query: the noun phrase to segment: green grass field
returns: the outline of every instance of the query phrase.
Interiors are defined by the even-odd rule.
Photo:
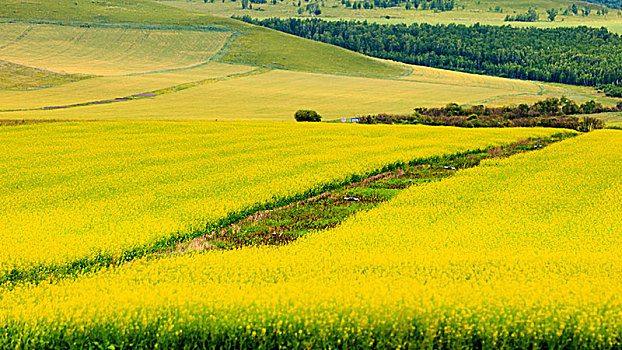
[[[0,60],[0,91],[5,90],[32,90],[52,87],[89,78],[85,75],[75,74],[66,74],[22,65]]]
[[[151,119],[292,120],[294,112],[301,108],[313,108],[328,119],[375,113],[408,113],[418,106],[442,106],[450,102],[465,104],[504,104],[538,100],[551,96],[567,95],[581,101],[596,97],[593,89],[573,89],[529,82],[443,71],[427,68],[414,67],[413,75],[402,79],[377,79],[277,70],[264,71],[249,75],[236,77],[222,81],[213,81],[182,91],[169,93],[152,98],[119,103],[56,110],[34,111],[0,112],[0,119]],[[54,102],[55,97],[71,90],[72,86],[66,86],[38,91],[39,100],[29,101],[29,94],[13,92],[0,93],[0,102],[6,101],[6,106],[14,108],[20,106],[41,107],[40,101]],[[89,101],[103,93],[97,88],[98,79],[76,83],[85,87],[82,91],[57,101]],[[116,78],[108,80],[112,91],[104,97],[114,97],[130,91],[123,81]],[[136,77],[137,93],[145,92],[144,88],[154,86],[147,77]],[[231,73],[237,66],[226,66]],[[602,101],[611,103],[611,98]]]
[[[88,28],[69,26],[47,25],[29,25],[23,32],[12,38],[4,37],[4,42],[0,47],[0,55],[4,60],[50,70],[93,75],[122,75],[188,67],[208,62],[223,46],[232,33],[224,31],[219,32],[171,31],[104,28]],[[10,24],[0,24],[0,31],[23,24]]]

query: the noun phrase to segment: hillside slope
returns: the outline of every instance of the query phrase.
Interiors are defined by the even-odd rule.
[[[105,3],[80,0],[30,1],[22,6],[20,1],[8,0],[0,4],[0,26],[5,35],[0,38],[0,58],[47,69],[102,75],[82,82],[33,91],[0,91],[0,119],[227,119],[291,120],[294,112],[301,108],[317,109],[326,119],[381,112],[406,113],[419,106],[441,106],[451,102],[468,104],[529,102],[551,96],[565,95],[581,102],[598,97],[595,93],[565,86],[554,86],[411,66],[375,59],[340,48],[232,20],[171,7],[149,0],[111,0]],[[68,108],[85,103],[87,107]]]
[[[98,2],[87,0],[61,0],[57,1],[41,0],[25,2],[17,0],[7,0],[0,3],[0,20],[9,21],[23,21],[31,23],[49,23],[78,26],[85,23],[92,23],[101,26],[141,29],[178,29],[191,30],[211,28],[235,32],[235,37],[222,57],[222,61],[260,66],[272,66],[276,68],[374,77],[394,77],[404,75],[407,71],[403,66],[376,60],[336,47],[296,38],[278,32],[247,25],[237,21],[175,8],[147,0],[112,0],[104,2]]]
[[[88,76],[73,74],[68,74],[35,68],[6,61],[0,59],[0,90],[26,90],[51,87],[88,78]]]

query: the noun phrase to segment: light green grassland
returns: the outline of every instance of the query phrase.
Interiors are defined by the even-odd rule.
[[[292,120],[294,112],[301,108],[315,109],[326,119],[334,119],[356,115],[375,113],[408,113],[418,106],[441,106],[451,102],[463,104],[478,104],[482,103],[499,104],[531,102],[551,96],[561,96],[559,91],[547,92],[549,86],[530,82],[444,71],[415,66],[413,76],[402,79],[376,79],[278,70],[260,71],[255,74],[219,81],[214,81],[185,90],[166,94],[153,98],[126,102],[49,111],[0,112],[0,119],[208,119],[231,120],[241,119],[264,120]],[[594,89],[587,89],[584,95],[571,96],[583,101],[592,96]],[[91,90],[78,99],[82,102],[91,99],[98,93]],[[0,94],[0,100],[10,100],[14,93]],[[70,86],[49,89],[49,92],[66,91]],[[112,81],[111,86],[117,88],[123,84]],[[51,94],[44,98],[48,101],[54,100]],[[29,95],[21,95],[24,104]],[[82,85],[95,87],[85,80]],[[41,96],[45,96],[47,91],[41,91]],[[16,104],[6,103],[13,106],[22,104]]]
[[[26,66],[0,60],[0,95],[3,90],[23,90],[40,89],[64,84],[81,80],[89,77],[84,75],[68,74],[59,73]],[[2,106],[1,101],[0,106]]]
[[[49,25],[31,25],[13,38],[4,37],[4,45],[0,46],[0,57],[8,61],[58,71],[96,75],[120,75],[192,66],[206,62],[222,48],[231,33],[223,31],[198,32],[194,31],[172,31],[84,27]],[[15,26],[15,24],[0,24],[0,31]]]
[[[464,104],[488,103],[497,105],[533,101],[548,97],[565,95],[580,102],[594,98],[606,104],[612,104],[616,100],[604,98],[591,89],[496,78],[400,64],[371,58],[336,47],[227,19],[170,7],[155,2],[140,0],[131,3],[118,0],[108,2],[117,12],[100,9],[98,3],[84,3],[86,9],[73,18],[74,2],[63,0],[54,6],[45,1],[33,2],[21,7],[11,0],[0,5],[0,17],[30,19],[46,15],[44,19],[64,22],[73,21],[96,21],[97,25],[85,26],[23,23],[3,23],[0,27],[7,35],[0,37],[0,58],[51,69],[110,75],[161,70],[165,72],[123,77],[119,76],[101,77],[32,92],[0,91],[0,110],[28,109],[57,106],[109,99],[161,89],[168,89],[164,95],[144,100],[50,111],[0,112],[1,119],[204,119],[256,119],[291,120],[293,112],[301,108],[316,109],[328,119],[371,113],[408,113],[416,106],[438,106],[453,102]],[[164,30],[162,26],[212,26],[211,31]],[[250,75],[223,78],[231,74],[246,72],[258,67],[270,67],[271,71],[262,70]],[[176,93],[176,86],[199,81],[203,84]],[[212,63],[189,69],[182,68],[212,59]],[[91,12],[100,10],[113,16],[104,18]],[[110,29],[112,22],[125,23]],[[147,22],[157,25],[156,29],[147,26]],[[29,10],[38,15],[26,16]],[[216,5],[200,3],[202,7]]]
[[[209,63],[196,68],[177,70],[167,72],[126,76],[97,77],[51,88],[28,91],[0,91],[0,109],[31,109],[52,106],[59,106],[98,100],[112,99],[155,90],[162,89],[202,79],[218,78],[223,76],[251,71],[254,67],[239,65],[231,65],[214,62]]]
[[[592,117],[596,117],[605,121],[607,126],[620,127],[622,127],[622,113],[618,112],[614,112],[616,113],[604,113],[593,115],[589,115]]]
[[[147,29],[154,25],[182,27],[213,27],[236,32],[236,37],[226,49],[223,61],[260,66],[273,65],[286,69],[377,77],[391,77],[403,75],[405,71],[401,66],[376,60],[333,46],[308,40],[304,40],[278,32],[252,26],[226,18],[217,17],[167,6],[150,0],[112,0],[105,2],[62,0],[52,2],[47,0],[29,1],[26,5],[17,0],[8,0],[0,3],[0,19],[39,20],[48,20],[64,22],[94,22],[101,25],[119,24],[137,26]],[[73,3],[78,3],[79,10]]]

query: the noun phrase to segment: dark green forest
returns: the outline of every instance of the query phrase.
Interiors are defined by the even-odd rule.
[[[426,10],[449,11],[453,10],[455,6],[454,0],[342,0],[341,2],[345,7],[355,9],[364,9],[383,8],[401,6],[405,6],[407,10]]]
[[[467,25],[396,24],[392,25],[353,21],[326,21],[318,19],[288,19],[270,18],[261,20],[246,16],[238,18],[246,22],[271,28],[302,37],[335,45],[371,56],[417,65],[512,78],[590,86],[613,84],[622,81],[622,37],[603,28],[592,28],[584,27],[543,29],[533,28],[519,28],[508,26]]]
[[[596,4],[604,5],[610,8],[618,9],[622,9],[622,0],[590,0],[586,1],[588,2]]]

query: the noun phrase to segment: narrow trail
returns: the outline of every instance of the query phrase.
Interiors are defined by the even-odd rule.
[[[547,138],[523,140],[504,146],[498,146],[451,155],[434,157],[390,164],[364,176],[354,175],[339,182],[326,184],[322,187],[288,197],[276,199],[270,203],[259,203],[252,207],[232,213],[189,234],[172,234],[148,245],[113,255],[97,255],[54,266],[42,265],[24,269],[14,269],[0,276],[0,289],[10,289],[25,283],[52,282],[127,264],[139,259],[159,259],[177,255],[216,249],[235,249],[243,247],[264,245],[273,246],[284,245],[312,232],[334,227],[361,210],[370,210],[380,204],[393,198],[406,189],[450,177],[459,170],[477,166],[485,159],[507,157],[520,153],[539,150],[548,145],[578,135],[574,133],[561,133]]]

